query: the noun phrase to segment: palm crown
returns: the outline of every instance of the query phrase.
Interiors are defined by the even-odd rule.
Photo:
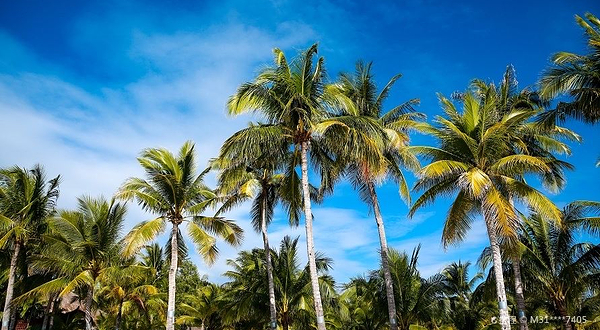
[[[487,86],[477,83],[472,90],[462,95],[463,112],[459,114],[453,102],[440,95],[440,99],[446,118],[440,116],[436,118],[437,126],[428,128],[428,132],[440,141],[440,147],[417,147],[413,148],[433,161],[419,171],[415,189],[425,191],[411,207],[411,214],[440,196],[458,192],[447,217],[443,235],[444,244],[454,243],[463,239],[469,229],[475,213],[481,211],[486,218],[494,219],[494,228],[505,237],[515,237],[517,217],[509,199],[513,198],[556,220],[560,220],[560,212],[550,200],[524,180],[525,175],[537,175],[544,181],[547,175],[551,174],[555,165],[565,166],[553,158],[528,154],[526,147],[519,149],[514,148],[518,139],[524,135],[520,132],[527,122],[536,112],[522,108],[501,108],[496,88],[492,85]]]
[[[178,225],[187,222],[188,232],[207,262],[213,262],[218,254],[215,240],[211,234],[215,234],[221,237],[231,244],[238,244],[241,239],[242,230],[230,220],[221,217],[205,216],[201,214],[219,201],[219,196],[204,184],[203,179],[207,171],[196,174],[194,147],[192,143],[188,141],[181,148],[177,157],[165,149],[145,149],[138,160],[144,169],[148,179],[131,178],[126,181],[115,197],[128,200],[135,199],[147,211],[159,216],[155,219],[143,222],[132,230],[125,239],[124,254],[130,255],[136,252],[148,242],[155,238],[158,233],[163,232],[167,221]]]

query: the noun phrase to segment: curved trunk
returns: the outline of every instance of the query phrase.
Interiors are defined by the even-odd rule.
[[[168,304],[166,324],[166,330],[174,330],[175,314],[175,305],[176,283],[176,278],[178,258],[178,224],[174,222],[173,223],[171,238],[171,257],[168,278]]]
[[[301,143],[301,160],[303,200],[305,217],[305,226],[306,232],[307,250],[311,283],[313,294],[314,305],[317,321],[317,330],[326,330],[324,315],[321,298],[319,286],[314,247],[312,221],[311,201],[310,197],[308,177],[308,163],[307,159],[308,143],[306,141]]]
[[[498,240],[497,235],[493,226],[492,220],[485,216],[485,212],[481,212],[484,214],[484,218],[488,233],[493,259],[493,266],[496,284],[499,312],[499,321],[502,330],[509,330],[511,329],[506,296],[503,273],[502,266],[502,262],[500,246]]]
[[[268,282],[269,303],[270,313],[270,325],[271,329],[275,330],[277,327],[277,321],[276,306],[274,288],[273,272],[268,237],[267,227],[266,220],[267,196],[264,186],[263,189],[262,198],[261,221],[261,229],[265,253]]]
[[[396,308],[391,273],[388,260],[388,252],[387,243],[384,225],[374,184],[371,181],[367,183],[373,208],[378,230],[380,243],[380,252],[386,290],[388,309],[388,313],[391,330],[397,330],[398,328],[396,317]]]
[[[94,295],[93,286],[88,289],[88,292],[84,302],[84,316],[85,320],[86,330],[90,330],[94,329],[94,325],[93,320],[92,313],[93,293]]]
[[[15,276],[18,258],[21,246],[20,242],[16,242],[11,260],[7,288],[4,308],[2,316],[2,325],[1,330],[7,330],[9,329],[11,314],[12,316],[11,306],[14,290],[14,286]]]
[[[519,258],[514,257],[512,260],[512,266],[514,274],[515,290],[515,294],[517,302],[518,311],[519,327],[520,330],[528,330],[528,326],[525,307],[525,301],[520,266],[520,262]]]

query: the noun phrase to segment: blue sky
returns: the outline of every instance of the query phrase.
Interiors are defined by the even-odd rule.
[[[271,50],[277,46],[291,55],[317,41],[320,55],[325,57],[329,77],[334,80],[340,71],[353,71],[355,60],[373,61],[376,78],[381,86],[395,73],[404,74],[389,97],[388,107],[412,98],[421,98],[420,108],[430,119],[441,112],[435,94],[464,90],[473,77],[498,82],[508,64],[514,64],[521,89],[535,83],[552,53],[563,50],[584,53],[584,39],[572,16],[590,11],[600,14],[600,4],[595,1],[382,1],[375,4],[358,1],[226,1],[210,2],[188,1],[106,1],[0,1],[0,166],[18,165],[28,167],[36,163],[44,164],[49,175],[63,175],[59,207],[74,207],[76,195],[111,195],[126,177],[143,175],[135,159],[141,148],[162,146],[175,150],[187,139],[196,141],[200,167],[216,154],[222,141],[255,117],[228,118],[223,111],[226,100],[240,84],[252,78],[260,68],[271,62]],[[377,266],[378,241],[374,220],[348,184],[341,184],[333,197],[314,209],[316,248],[335,259],[333,274],[340,283]],[[407,207],[399,200],[395,186],[383,185],[379,190],[390,246],[410,252],[419,242],[422,246],[419,266],[424,275],[431,275],[453,260],[474,260],[487,242],[482,222],[476,223],[465,243],[444,252],[440,245],[440,232],[449,202],[442,200],[407,220]],[[582,134],[585,143],[573,146],[573,155],[567,159],[577,167],[569,174],[566,190],[550,197],[561,206],[575,199],[600,200],[600,170],[592,165],[600,153],[600,138],[596,128],[570,121],[567,126]],[[221,246],[221,259],[210,269],[193,253],[201,272],[212,280],[221,281],[226,259],[235,257],[236,249]],[[247,230],[243,249],[262,245],[248,223],[248,207],[239,208],[230,214]],[[275,245],[286,234],[303,235],[303,229],[290,229],[281,217],[271,228],[271,245]],[[132,204],[127,227],[149,217]],[[414,136],[414,144],[429,143],[426,137]]]

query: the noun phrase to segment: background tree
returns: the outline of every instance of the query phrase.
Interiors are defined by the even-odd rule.
[[[271,251],[272,258],[275,289],[277,308],[277,316],[279,323],[284,330],[307,326],[305,322],[314,317],[314,310],[311,305],[312,301],[310,271],[308,265],[302,268],[299,262],[297,246],[298,240],[286,236],[281,242],[279,251]],[[268,293],[264,285],[264,280],[266,271],[264,253],[260,248],[252,251],[242,251],[235,260],[230,260],[229,264],[233,269],[223,274],[232,280],[225,284],[227,300],[236,308],[229,308],[233,313],[232,320],[239,321],[250,316],[257,324],[257,328],[263,328],[268,319],[259,317],[265,315],[268,297]],[[316,266],[320,274],[319,280],[325,302],[329,301],[331,297],[335,293],[333,280],[324,274],[331,266],[332,261],[317,252]]]
[[[118,257],[121,246],[119,245],[120,235],[126,211],[125,206],[114,201],[110,202],[101,197],[96,199],[86,196],[78,199],[78,207],[76,211],[60,211],[58,215],[50,220],[50,233],[44,237],[48,244],[40,255],[33,262],[33,268],[55,275],[55,279],[41,285],[21,297],[39,294],[47,295],[53,292],[59,292],[60,297],[76,294],[84,312],[85,326],[87,330],[91,330],[96,327],[95,314],[93,310],[94,295],[99,279],[107,269],[113,266]]]
[[[59,176],[46,182],[44,171],[41,166],[37,165],[31,170],[16,167],[0,170],[0,249],[10,249],[11,256],[8,274],[6,295],[2,317],[2,330],[8,330],[10,317],[14,311],[11,307],[12,302],[18,261],[22,249],[38,243],[46,228],[46,220],[54,211],[56,201],[58,197]]]
[[[523,257],[525,276],[533,287],[531,291],[538,293],[534,296],[536,305],[543,308],[547,314],[562,316],[564,329],[573,329],[576,322],[583,323],[581,319],[577,320],[574,316],[586,316],[592,321],[600,315],[600,309],[597,305],[600,279],[600,246],[587,242],[577,242],[575,239],[577,231],[584,230],[595,235],[600,234],[600,202],[579,201],[568,204],[563,210],[562,226],[546,220],[540,213],[533,213],[524,223],[524,230],[520,240],[526,248]]]

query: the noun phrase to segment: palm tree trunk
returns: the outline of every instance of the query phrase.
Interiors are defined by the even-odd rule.
[[[490,220],[483,211],[485,222],[487,228],[493,259],[493,266],[496,283],[498,301],[501,330],[509,330],[511,329],[509,316],[507,302],[502,265],[501,251],[496,232],[491,219]]]
[[[48,330],[50,330],[53,328],[54,318],[54,311],[57,301],[57,294],[52,301],[50,312],[49,324],[48,325]]]
[[[326,330],[325,322],[319,286],[314,247],[312,221],[312,215],[310,194],[309,190],[307,153],[309,145],[307,141],[301,142],[301,158],[302,182],[303,198],[305,218],[305,223],[308,259],[311,283],[313,294],[314,305],[317,321],[317,330]]]
[[[267,272],[268,282],[269,297],[270,319],[270,327],[274,330],[277,328],[277,319],[274,286],[273,273],[270,250],[268,238],[266,219],[267,197],[267,193],[263,186],[262,198],[261,221],[261,228],[264,247],[265,252]]]
[[[123,300],[120,300],[119,303],[118,312],[116,320],[115,330],[120,330],[122,321],[122,314]]]
[[[176,283],[176,277],[178,258],[178,224],[174,222],[173,223],[171,238],[171,256],[169,272],[168,279],[168,304],[166,326],[166,330],[174,330],[175,314],[175,305]]]
[[[49,328],[50,321],[53,316],[54,303],[56,299],[57,294],[50,294],[49,297],[45,311],[43,320],[41,330],[48,330]]]
[[[93,286],[91,286],[88,290],[88,292],[84,302],[84,314],[85,320],[86,330],[92,330],[94,327],[92,313],[93,294],[94,294],[93,290]]]
[[[367,183],[370,195],[378,230],[380,242],[380,251],[385,283],[390,327],[391,330],[397,330],[398,326],[396,320],[396,308],[391,273],[388,260],[388,252],[387,243],[384,225],[375,188],[374,183],[371,181]]]
[[[9,328],[11,315],[12,315],[11,306],[14,290],[14,286],[15,276],[18,258],[21,246],[20,242],[16,242],[11,259],[7,288],[4,308],[2,316],[2,325],[1,330],[8,330]]]
[[[514,257],[512,261],[512,265],[514,274],[515,290],[515,294],[517,302],[519,323],[520,324],[519,329],[522,330],[528,330],[528,326],[525,307],[525,301],[520,266],[520,262],[519,258]]]
[[[46,307],[46,311],[44,315],[44,320],[42,323],[42,330],[48,330],[52,328],[52,326],[54,315],[54,303],[56,299],[57,294],[51,294],[48,300],[48,306]]]
[[[556,305],[557,305],[558,309],[564,323],[565,329],[566,330],[572,330],[573,328],[572,324],[569,319],[567,311],[563,301],[559,301]]]

